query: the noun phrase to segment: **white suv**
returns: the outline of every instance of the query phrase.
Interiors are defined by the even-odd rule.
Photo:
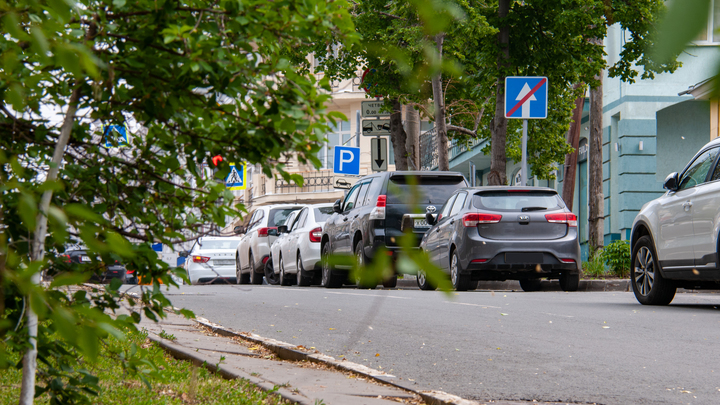
[[[720,229],[720,166],[717,161],[720,154],[720,138],[705,145],[693,158],[681,173],[672,173],[666,178],[664,186],[668,191],[662,196],[644,205],[634,221],[631,239],[632,253],[631,274],[633,290],[638,301],[645,305],[666,305],[671,302],[678,287],[691,289],[720,288],[720,267],[718,263],[718,233]]]
[[[244,226],[235,227],[235,232],[239,234],[245,233],[237,247],[235,258],[236,270],[236,279],[238,284],[262,284],[265,263],[270,257],[270,247],[276,236],[268,235],[268,231],[284,224],[290,214],[304,207],[300,205],[273,205],[257,207]]]

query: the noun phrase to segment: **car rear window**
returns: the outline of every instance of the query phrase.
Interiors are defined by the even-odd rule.
[[[295,208],[273,209],[269,210],[268,227],[275,227],[285,225],[289,215],[293,212],[302,208],[300,206]]]
[[[468,186],[463,176],[415,176],[397,175],[391,177],[388,185],[387,198],[387,204],[407,204],[411,202],[413,197],[412,184],[417,184],[416,190],[419,199],[416,203],[425,204],[443,204],[457,189]]]
[[[326,222],[326,221],[334,212],[333,207],[321,207],[319,208],[315,208],[315,213],[314,211],[316,223],[317,222]]]
[[[239,243],[240,238],[227,238],[229,239],[206,240],[202,240],[201,249],[236,249]]]
[[[496,211],[518,211],[522,212],[551,210],[560,208],[564,205],[556,192],[543,190],[534,191],[532,190],[502,190],[500,191],[485,191],[477,193],[473,196],[473,206],[480,209],[484,209]]]

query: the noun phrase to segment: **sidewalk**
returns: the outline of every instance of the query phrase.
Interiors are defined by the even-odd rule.
[[[201,323],[170,313],[167,318],[157,323],[144,319],[138,327],[148,329],[150,338],[177,358],[193,361],[197,365],[203,364],[227,378],[244,378],[264,390],[270,390],[277,386],[279,395],[295,403],[306,405],[326,404],[369,405],[386,405],[402,403],[423,404],[422,398],[412,392],[390,385],[382,384],[373,378],[390,380],[395,377],[365,367],[364,375],[348,372],[339,372],[330,365],[309,360],[308,355],[326,357],[310,351],[303,357],[305,350],[295,347],[283,356],[293,355],[298,361],[283,361],[265,345],[236,337],[220,336],[221,328],[213,332],[202,324],[211,324],[201,319]],[[171,341],[160,337],[161,331],[165,337],[172,335],[176,338]],[[282,346],[281,342],[275,342],[277,346]]]

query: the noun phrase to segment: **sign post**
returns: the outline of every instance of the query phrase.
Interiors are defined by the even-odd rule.
[[[548,81],[546,77],[506,77],[505,86],[505,117],[508,119],[523,119],[522,152],[521,175],[523,187],[527,185],[527,119],[546,119],[548,107]]]

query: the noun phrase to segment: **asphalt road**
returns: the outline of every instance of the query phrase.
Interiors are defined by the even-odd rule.
[[[187,286],[167,292],[174,306],[191,309],[198,315],[227,327],[307,347],[338,358],[344,356],[349,360],[386,371],[416,389],[439,389],[468,399],[485,400],[527,400],[611,404],[720,404],[720,294],[678,294],[670,307],[650,307],[638,305],[632,293],[606,292],[468,292],[447,294],[414,290],[379,290],[333,289],[268,286]]]

